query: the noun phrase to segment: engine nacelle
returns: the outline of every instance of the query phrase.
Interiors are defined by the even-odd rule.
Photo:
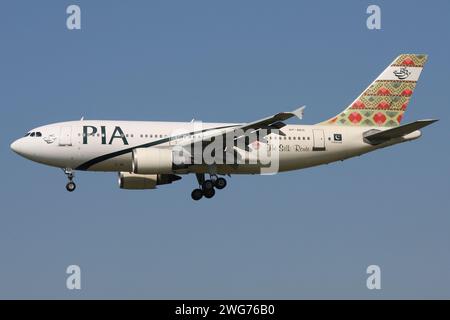
[[[170,174],[138,174],[126,172],[119,172],[119,187],[122,189],[131,189],[135,190],[144,189],[155,189],[157,185],[169,184],[173,182],[181,179],[181,177],[176,175]]]
[[[138,148],[133,150],[132,155],[132,169],[134,173],[139,174],[165,174],[172,173],[173,157],[172,150],[168,149],[152,148]]]

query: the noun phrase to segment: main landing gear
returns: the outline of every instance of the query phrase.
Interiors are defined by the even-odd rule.
[[[206,198],[212,198],[215,194],[215,189],[221,190],[226,187],[227,183],[225,179],[214,174],[210,175],[210,179],[205,180],[205,174],[196,174],[197,179],[200,187],[192,191],[191,195],[192,199],[198,201],[204,196]]]
[[[66,190],[70,192],[73,192],[76,188],[76,184],[73,182],[74,174],[72,170],[72,169],[67,168],[63,169],[63,170],[67,177],[69,181],[66,185]]]

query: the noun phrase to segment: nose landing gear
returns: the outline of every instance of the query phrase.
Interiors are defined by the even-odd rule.
[[[66,184],[66,190],[70,192],[73,192],[76,188],[76,184],[74,182],[70,181]]]
[[[63,169],[63,170],[67,177],[69,181],[66,185],[66,190],[70,192],[73,192],[76,188],[76,184],[73,182],[74,174],[72,170],[72,169],[67,168]]]
[[[224,188],[227,184],[226,180],[222,177],[218,178],[216,174],[210,175],[210,179],[205,180],[205,174],[196,174],[197,180],[199,184],[200,188],[194,189],[191,194],[192,199],[196,201],[200,200],[203,196],[208,199],[213,197],[215,194],[215,189],[219,190]]]

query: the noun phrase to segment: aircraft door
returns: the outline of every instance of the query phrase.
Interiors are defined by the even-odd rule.
[[[61,127],[60,130],[59,142],[59,146],[71,146],[72,144],[72,127]]]
[[[313,129],[313,151],[325,151],[325,141],[324,130],[320,129]]]

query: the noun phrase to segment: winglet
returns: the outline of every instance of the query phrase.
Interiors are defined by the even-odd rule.
[[[293,114],[300,119],[303,119],[304,110],[306,107],[307,106],[303,106],[291,112]]]

